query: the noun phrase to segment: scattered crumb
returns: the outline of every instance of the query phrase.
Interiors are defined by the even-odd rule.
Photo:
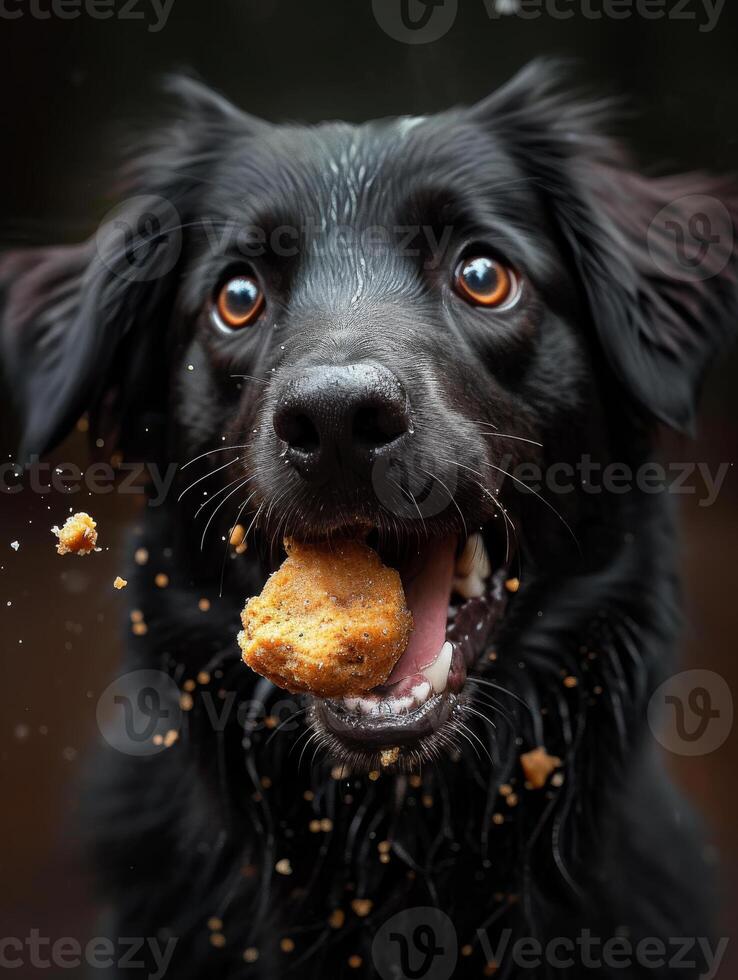
[[[250,947],[245,949],[243,953],[243,960],[248,963],[253,963],[257,961],[259,957],[259,951],[254,947]]]
[[[563,682],[564,686],[571,689],[578,685],[578,680],[574,675],[569,675],[564,678]]]
[[[144,616],[142,610],[135,609],[130,612],[130,619],[132,623],[139,623],[144,621]]]
[[[337,908],[332,911],[328,921],[331,928],[336,929],[340,929],[344,925],[345,919],[345,914],[343,910],[339,908]]]
[[[10,545],[13,550],[17,552],[19,550],[20,544],[17,540],[12,542],[11,543]]]
[[[467,957],[473,954],[473,948],[470,944],[466,944],[462,946],[460,951],[462,956]]]
[[[518,591],[520,586],[520,582],[518,578],[514,577],[509,579],[505,583],[505,587],[509,592],[514,593]]]
[[[190,678],[184,681],[183,686],[184,691],[191,692],[195,690],[196,685],[195,681]]]
[[[115,589],[120,590],[126,587],[129,582],[118,575],[114,580],[113,585]]]
[[[380,778],[380,774],[379,770],[373,770],[368,773],[368,777],[370,781],[376,781]]]
[[[210,942],[213,946],[217,948],[221,948],[225,946],[226,941],[225,937],[222,933],[218,932],[213,932],[210,937]]]
[[[235,548],[237,548],[244,543],[245,535],[245,527],[241,524],[236,524],[231,533],[230,538],[230,544]]]
[[[349,957],[347,962],[350,967],[354,969],[358,969],[362,964],[362,959],[358,954],[354,954]]]
[[[220,932],[223,927],[223,923],[221,919],[217,917],[212,917],[208,920],[207,925],[208,929],[215,932]]]
[[[198,608],[204,612],[210,610],[210,601],[206,598],[201,598],[198,603]]]
[[[282,951],[286,953],[290,953],[294,951],[295,947],[295,943],[292,939],[288,937],[284,937],[280,942],[280,947]]]
[[[292,874],[292,869],[290,861],[288,858],[284,858],[277,861],[275,865],[275,869],[279,874],[287,876]]]
[[[351,901],[351,906],[355,914],[359,917],[366,917],[371,911],[373,903],[370,899],[362,899],[358,898]]]
[[[197,678],[197,682],[202,685],[207,685],[210,681],[210,674],[206,671],[203,670],[198,673]]]
[[[387,767],[396,763],[400,754],[400,748],[397,746],[382,750],[380,754],[380,765],[383,767]]]
[[[132,623],[132,632],[136,635],[140,636],[145,635],[148,631],[148,627],[146,623],[142,621]]]
[[[134,553],[134,560],[138,565],[143,566],[148,562],[149,554],[146,548],[141,547],[137,549]]]
[[[157,587],[162,588],[166,588],[169,583],[169,578],[167,574],[163,573],[158,573],[155,577],[154,581]]]
[[[181,710],[186,711],[192,710],[194,703],[191,694],[186,692],[180,696],[179,703]]]
[[[552,772],[561,765],[561,759],[548,754],[542,745],[520,756],[520,762],[526,779],[532,789],[540,789],[545,785]]]
[[[65,522],[61,529],[57,526],[51,528],[52,533],[58,538],[57,552],[60,556],[71,553],[83,556],[88,554],[95,550],[97,539],[96,522],[86,513],[80,512],[70,516]]]
[[[169,729],[166,733],[163,739],[163,743],[166,748],[170,747],[178,740],[179,736],[179,732],[175,729]]]

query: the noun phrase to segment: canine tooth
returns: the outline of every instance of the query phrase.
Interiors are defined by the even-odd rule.
[[[464,548],[456,563],[454,571],[456,577],[463,578],[471,574],[475,574],[484,579],[488,577],[491,571],[491,566],[482,534],[475,532],[467,538]]]
[[[434,662],[423,670],[422,672],[436,694],[445,691],[453,652],[453,644],[449,641],[445,641],[442,647]]]
[[[485,593],[485,583],[482,577],[475,572],[473,572],[468,575],[463,577],[455,576],[452,582],[452,589],[466,600],[471,598],[482,597]]]

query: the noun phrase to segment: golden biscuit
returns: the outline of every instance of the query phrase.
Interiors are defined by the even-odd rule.
[[[413,625],[398,572],[383,565],[377,553],[361,541],[345,539],[327,544],[284,541],[288,556],[280,568],[270,576],[261,594],[248,600],[242,614],[243,629],[238,638],[244,661],[259,673],[291,692],[309,691],[324,698],[360,694],[386,681],[408,642]]]

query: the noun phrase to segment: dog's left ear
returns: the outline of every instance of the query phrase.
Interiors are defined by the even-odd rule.
[[[698,174],[653,179],[636,173],[622,148],[602,135],[604,121],[609,119],[612,102],[587,102],[562,90],[560,65],[539,60],[471,111],[473,118],[495,130],[536,183],[578,275],[600,344],[618,379],[649,414],[679,430],[692,430],[699,386],[712,359],[738,332],[738,255],[736,248],[738,217],[738,189],[721,180]]]
[[[230,139],[248,139],[269,125],[248,115],[191,77],[173,76],[166,80],[166,90],[176,98],[176,107],[169,120],[135,148],[129,164],[122,170],[120,190],[124,202],[108,214],[93,237],[83,244],[19,250],[0,257],[0,347],[10,390],[19,411],[22,426],[21,459],[50,450],[63,438],[87,408],[107,432],[141,416],[166,391],[166,350],[183,244],[182,226],[200,215],[199,203],[215,147]]]

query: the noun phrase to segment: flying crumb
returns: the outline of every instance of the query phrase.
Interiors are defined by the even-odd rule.
[[[288,937],[284,937],[280,942],[280,947],[283,952],[287,953],[291,953],[295,948],[295,944],[293,940]]]
[[[337,908],[332,911],[328,921],[331,928],[335,929],[339,929],[343,927],[345,920],[345,914],[343,910],[339,908]]]
[[[210,608],[210,601],[206,598],[201,598],[198,602],[198,607],[200,611],[207,612]]]
[[[19,550],[20,544],[17,540],[12,542],[11,543],[10,545],[13,550],[17,552]]]
[[[290,861],[288,858],[283,858],[276,862],[275,869],[279,874],[287,876],[292,874],[292,869]]]
[[[80,512],[70,516],[65,522],[61,529],[57,526],[52,527],[51,531],[58,538],[57,553],[63,555],[71,553],[83,556],[88,554],[95,550],[97,539],[96,522],[86,513]]]
[[[400,748],[397,746],[382,750],[380,754],[380,763],[382,767],[387,767],[396,763],[400,754]]]
[[[514,593],[518,591],[520,586],[520,582],[518,578],[511,578],[505,581],[505,587],[509,592]]]
[[[155,577],[154,581],[156,586],[160,588],[165,588],[169,585],[169,580],[168,576],[164,573],[158,573]]]
[[[254,947],[249,947],[243,951],[243,960],[248,963],[253,963],[257,961],[259,957],[259,951]]]
[[[129,582],[118,575],[114,580],[113,585],[115,589],[120,590],[126,587]]]
[[[565,687],[570,688],[575,688],[578,684],[578,680],[575,676],[569,675],[564,678],[563,683]]]
[[[373,902],[369,899],[362,899],[358,898],[351,901],[351,906],[355,914],[359,917],[366,917],[372,911]]]
[[[347,962],[350,967],[354,969],[358,969],[362,964],[362,959],[358,954],[354,954],[349,957]]]
[[[217,948],[221,948],[225,945],[226,941],[225,936],[221,933],[217,932],[213,932],[210,937],[210,944]]]
[[[134,553],[134,560],[138,565],[143,566],[148,562],[149,554],[146,548],[141,547],[137,549]]]
[[[548,754],[542,745],[520,756],[520,761],[526,780],[533,789],[540,789],[545,785],[552,772],[561,765],[561,759]]]

